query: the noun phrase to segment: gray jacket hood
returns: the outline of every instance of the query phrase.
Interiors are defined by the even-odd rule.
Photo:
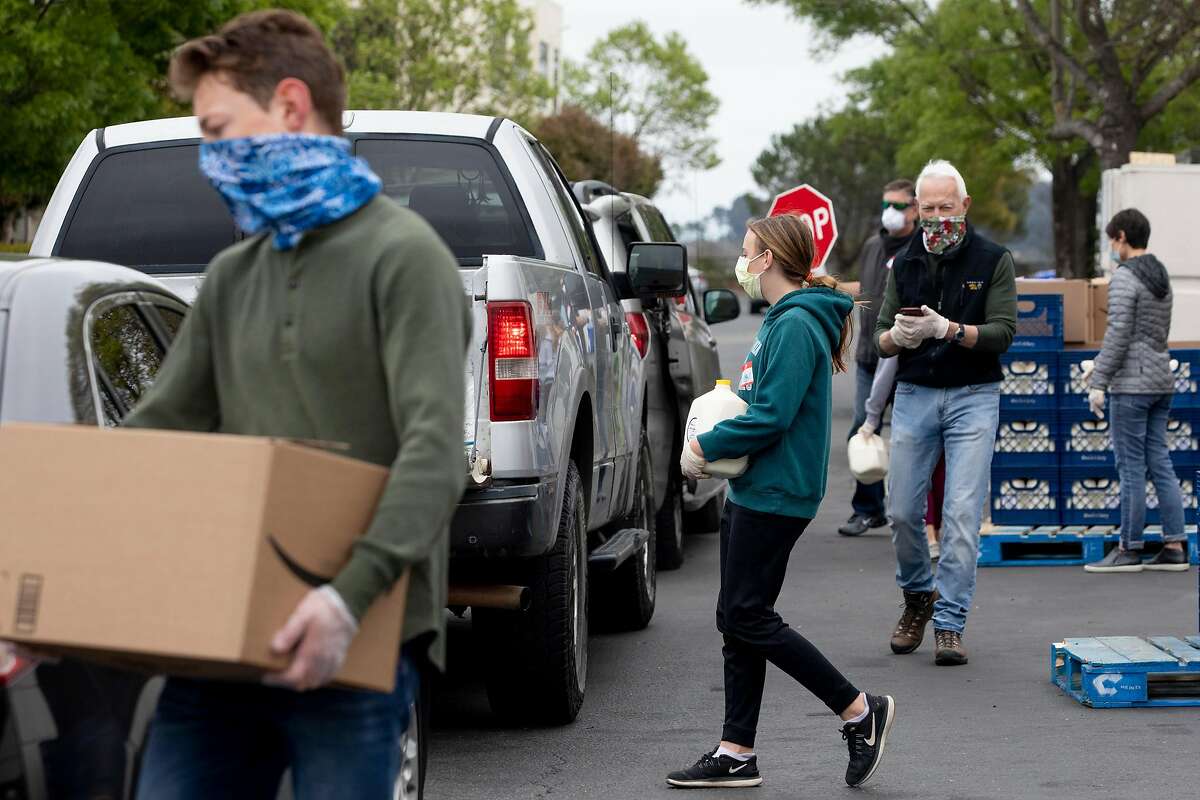
[[[1170,280],[1164,265],[1153,254],[1147,254],[1130,259],[1120,265],[1130,269],[1143,285],[1158,299],[1164,299],[1171,291]]]

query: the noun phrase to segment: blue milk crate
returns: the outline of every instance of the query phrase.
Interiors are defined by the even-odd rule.
[[[1174,408],[1200,408],[1200,349],[1171,349],[1171,368],[1175,378],[1175,395],[1172,402]]]
[[[1001,356],[1001,369],[1002,373],[1000,405],[1002,412],[1024,413],[1037,410],[1053,411],[1057,406],[1059,365],[1058,354],[1053,352],[1031,351],[1018,353],[1009,352]]]
[[[995,467],[1057,466],[1059,462],[1060,432],[1057,412],[1043,410],[1001,412],[992,462]]]
[[[1057,467],[1009,467],[993,466],[991,472],[991,486],[990,507],[991,519],[994,525],[1061,525],[1060,510],[1059,471]]]
[[[1059,412],[1059,421],[1061,465],[1065,467],[1115,466],[1115,458],[1110,433],[1111,417],[1107,413],[1103,420],[1096,418],[1090,411],[1086,410],[1063,410]],[[1200,414],[1197,409],[1172,409],[1167,424],[1167,440],[1173,462],[1177,468],[1200,466]]]
[[[1015,336],[1009,351],[1060,351],[1063,346],[1063,295],[1047,294],[1017,296],[1017,319]]]
[[[1120,522],[1120,482],[1115,467],[1065,467],[1061,469],[1062,519],[1064,525],[1105,525],[1118,526]],[[1197,499],[1194,492],[1195,468],[1188,466],[1177,466],[1175,472],[1180,484],[1185,513],[1185,524],[1196,524]],[[1144,489],[1146,496],[1146,524],[1161,524],[1157,496],[1152,483],[1148,480]]]

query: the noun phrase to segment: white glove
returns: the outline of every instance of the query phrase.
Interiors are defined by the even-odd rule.
[[[868,438],[876,433],[876,429],[869,421],[865,421],[860,427],[857,432],[858,435]]]
[[[1099,419],[1104,419],[1104,407],[1106,394],[1104,390],[1094,388],[1089,390],[1088,395],[1088,401],[1091,412]]]
[[[1095,365],[1094,360],[1082,360],[1079,365],[1081,370],[1080,378],[1081,382],[1085,385],[1089,382],[1090,378],[1093,373]]]
[[[349,647],[358,630],[358,623],[338,592],[330,584],[308,591],[286,623],[274,636],[271,643],[272,652],[280,655],[293,653],[292,662],[286,670],[264,676],[263,681],[266,685],[287,687],[300,691],[316,689],[330,682],[343,664]]]
[[[706,473],[707,462],[705,458],[694,451],[700,447],[692,440],[683,445],[680,462],[681,471],[685,478],[695,480],[712,477]]]
[[[894,326],[900,328],[906,337],[915,339],[919,342],[928,339],[944,339],[949,329],[949,320],[934,311],[924,304],[921,308],[925,314],[919,317],[902,315],[896,315]]]
[[[902,348],[909,349],[914,349],[920,345],[921,340],[908,332],[906,328],[902,328],[900,324],[900,320],[908,318],[897,314],[894,325],[890,330],[893,343]]]

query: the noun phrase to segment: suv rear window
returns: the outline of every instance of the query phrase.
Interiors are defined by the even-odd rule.
[[[198,144],[186,144],[116,150],[104,154],[90,177],[68,222],[55,254],[60,256],[101,260],[129,266],[150,273],[201,272],[217,252],[235,243],[236,231],[230,213],[198,168]]]
[[[541,257],[524,208],[513,192],[496,159],[487,147],[469,142],[389,137],[385,138],[360,138],[355,142],[356,154],[364,158],[383,181],[383,190],[390,198],[424,217],[445,241],[462,266],[479,266],[485,254],[501,254],[537,258]]]

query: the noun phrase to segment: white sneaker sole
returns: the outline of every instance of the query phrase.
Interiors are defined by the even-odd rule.
[[[879,742],[877,756],[873,765],[864,778],[857,783],[852,785],[852,788],[860,788],[870,781],[878,769],[882,761],[888,737],[896,717],[896,704],[892,696],[884,696],[888,704],[888,714],[886,723],[879,735]]]
[[[1179,564],[1144,564],[1143,569],[1147,571],[1156,571],[1185,572],[1191,567],[1187,562]]]
[[[743,779],[723,780],[679,781],[668,778],[667,783],[673,787],[686,789],[695,788],[746,788],[759,786],[763,782],[761,777]]]
[[[1122,572],[1127,573],[1140,572],[1145,569],[1145,564],[1120,566],[1098,566],[1089,564],[1084,566],[1084,572],[1103,574],[1106,573],[1117,573]]]

